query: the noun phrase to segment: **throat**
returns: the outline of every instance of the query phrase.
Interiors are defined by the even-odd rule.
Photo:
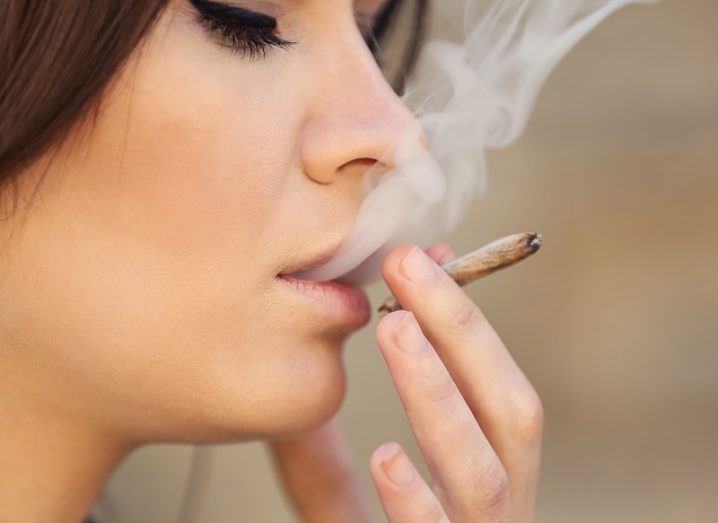
[[[105,435],[82,424],[62,411],[49,412],[42,408],[32,408],[32,403],[24,401],[4,389],[0,395],[0,418],[3,422],[3,428],[0,433],[0,497],[3,521],[57,521],[80,522],[85,519],[110,474],[129,451],[127,447],[114,443]]]

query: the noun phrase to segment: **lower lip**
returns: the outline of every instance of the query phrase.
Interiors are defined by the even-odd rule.
[[[279,275],[277,279],[289,288],[311,302],[323,315],[336,321],[355,328],[361,327],[370,321],[371,314],[369,301],[365,292],[359,288],[338,283],[334,281],[320,282],[292,278],[288,276]]]

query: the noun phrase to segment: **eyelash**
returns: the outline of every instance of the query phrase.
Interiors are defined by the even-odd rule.
[[[268,27],[256,27],[237,20],[223,19],[203,13],[198,13],[198,19],[209,33],[219,35],[223,46],[230,48],[234,53],[239,53],[252,59],[265,58],[268,51],[272,48],[280,48],[285,49],[293,46],[295,42],[282,39],[274,33],[274,28]]]
[[[279,48],[286,49],[292,46],[297,42],[285,40],[275,34],[276,21],[270,17],[262,17],[272,20],[272,25],[257,27],[237,19],[224,18],[199,11],[196,16],[200,22],[210,34],[219,34],[223,46],[252,59],[265,58],[268,51],[272,48]],[[381,69],[385,66],[375,35],[371,30],[363,35],[366,44]]]

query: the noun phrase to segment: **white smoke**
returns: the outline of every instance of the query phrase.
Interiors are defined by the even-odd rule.
[[[370,170],[364,176],[365,197],[352,230],[334,258],[319,268],[298,273],[297,277],[319,281],[337,280],[358,285],[371,283],[379,279],[381,262],[389,250],[400,243],[409,242],[425,247],[438,241],[459,224],[469,205],[483,188],[486,176],[485,150],[505,147],[516,141],[525,129],[539,91],[558,62],[588,33],[615,10],[632,3],[649,3],[654,0],[465,0],[464,18],[467,37],[463,45],[437,39],[426,45],[419,60],[416,75],[410,79],[404,101],[412,108],[428,139],[428,150],[420,143],[421,128],[410,128],[398,138],[393,170],[382,175]]]

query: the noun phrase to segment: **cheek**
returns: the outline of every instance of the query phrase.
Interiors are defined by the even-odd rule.
[[[93,183],[105,202],[110,199],[123,210],[124,223],[118,223],[115,208],[107,219],[119,227],[131,228],[139,222],[143,230],[131,232],[134,238],[143,237],[174,259],[187,258],[192,252],[217,255],[219,260],[230,254],[237,262],[255,261],[252,245],[259,251],[258,239],[263,239],[274,220],[278,202],[293,172],[296,119],[289,108],[271,102],[246,68],[235,67],[238,73],[228,79],[227,64],[218,65],[208,57],[196,61],[187,58],[180,47],[170,54],[167,47],[183,45],[167,37],[161,49],[151,50],[128,80],[129,89],[124,89],[112,105],[106,106],[104,122],[96,130],[97,142],[105,145],[104,157],[115,166],[98,172],[122,171],[113,177],[97,176],[98,168],[81,185],[91,187]]]
[[[195,41],[196,34],[171,27],[147,43],[142,59],[126,68],[104,103],[87,152],[63,179],[62,209],[88,227],[81,238],[100,237],[95,245],[97,258],[114,267],[129,292],[157,290],[159,304],[171,297],[179,302],[189,295],[195,300],[191,307],[201,307],[212,299],[234,304],[260,292],[286,251],[281,248],[292,239],[293,232],[281,227],[282,201],[295,182],[294,158],[298,117],[295,101],[280,106],[257,81],[253,70],[229,54],[225,55],[203,40]]]
[[[286,260],[287,247],[298,235],[286,221],[285,200],[300,201],[295,163],[296,132],[301,120],[302,102],[274,92],[283,81],[271,78],[271,68],[228,67],[227,59],[209,46],[168,30],[161,45],[151,40],[138,67],[128,67],[107,97],[87,148],[66,159],[66,169],[44,193],[43,206],[35,208],[24,233],[23,258],[34,262],[17,268],[17,306],[33,313],[13,319],[18,344],[40,348],[40,357],[71,377],[66,384],[95,399],[98,413],[110,406],[118,423],[142,423],[139,429],[156,437],[187,438],[289,433],[318,424],[336,410],[343,395],[344,381],[339,352],[341,339],[301,339],[301,318],[275,295],[271,278],[278,259]]]

